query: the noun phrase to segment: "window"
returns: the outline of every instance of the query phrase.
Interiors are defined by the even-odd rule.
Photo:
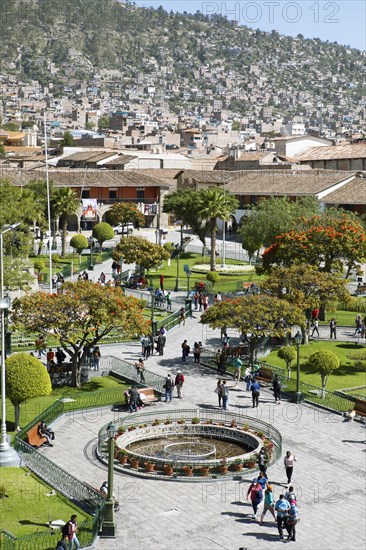
[[[85,198],[86,199],[90,198],[90,190],[88,189],[83,189],[82,191],[81,198]]]
[[[136,191],[137,195],[137,199],[144,199],[144,188],[137,188]]]
[[[117,197],[117,190],[113,189],[109,189],[109,198],[112,199],[116,199]]]

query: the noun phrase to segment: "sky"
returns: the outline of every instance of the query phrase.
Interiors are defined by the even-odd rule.
[[[242,25],[265,31],[275,30],[285,35],[295,36],[301,33],[306,38],[318,38],[332,42],[336,41],[340,44],[347,45],[362,50],[366,50],[366,0],[338,0],[334,1],[326,0],[236,0],[232,1],[210,0],[135,0],[136,6],[146,7],[148,6],[157,7],[161,6],[168,11],[173,11],[194,13],[199,10],[206,15],[213,14],[225,15],[230,19],[235,19]]]

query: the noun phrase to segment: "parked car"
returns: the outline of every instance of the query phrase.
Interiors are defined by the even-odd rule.
[[[114,233],[120,235],[124,234],[129,235],[133,233],[134,227],[133,223],[129,223],[127,224],[118,224],[118,225],[113,227]]]

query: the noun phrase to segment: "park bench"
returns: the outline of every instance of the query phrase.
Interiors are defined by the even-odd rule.
[[[356,294],[362,294],[366,293],[366,284],[361,284],[359,283],[356,290]]]
[[[40,424],[40,422],[33,426],[27,433],[28,443],[32,446],[38,448],[44,444],[48,440],[44,437],[39,436],[38,432],[38,428]]]
[[[273,374],[272,370],[268,367],[261,365],[261,366],[255,378],[262,386],[267,386],[271,384],[273,379]]]
[[[137,389],[142,401],[143,405],[148,405],[152,403],[157,402],[159,401],[159,397],[155,396],[154,390],[151,386],[146,388],[139,388]],[[125,403],[128,407],[128,395],[126,391],[125,394]]]
[[[71,363],[64,363],[60,365],[56,365],[49,367],[48,372],[51,378],[51,379],[56,375],[60,376],[65,375],[67,376],[71,371],[72,373],[72,367]]]
[[[353,411],[354,410],[356,414],[356,416],[362,417],[366,417],[366,400],[356,399],[355,402]]]

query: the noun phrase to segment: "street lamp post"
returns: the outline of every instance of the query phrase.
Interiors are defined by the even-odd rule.
[[[187,279],[187,300],[190,296],[190,280],[191,272],[189,269],[186,271]]]
[[[1,321],[1,418],[2,416],[1,427],[0,456],[0,467],[14,467],[19,466],[20,462],[19,456],[14,449],[10,446],[7,438],[6,425],[6,380],[5,361],[6,357],[5,342],[5,310],[9,309],[10,305],[10,299],[8,296],[4,297],[4,275],[3,252],[3,235],[7,232],[16,228],[21,224],[17,223],[9,226],[4,226],[0,232],[0,299]]]
[[[296,389],[296,403],[298,404],[302,401],[302,397],[300,389],[300,347],[302,340],[302,335],[300,331],[298,331],[294,337],[296,346],[297,356],[297,368]]]
[[[154,300],[155,296],[154,292],[154,288],[152,287],[150,291],[151,297],[151,321],[152,329],[153,331],[154,323]]]
[[[93,261],[93,250],[94,240],[92,236],[90,236],[88,240],[89,245],[90,249],[90,255],[89,270],[94,270]]]
[[[175,292],[179,291],[179,267],[180,251],[180,247],[179,245],[175,245],[177,246],[176,251],[177,249],[177,269],[176,278],[176,282],[174,290]]]
[[[114,509],[115,500],[114,499],[114,490],[113,486],[114,482],[114,454],[115,440],[114,438],[117,432],[117,426],[111,421],[107,427],[108,447],[108,492],[105,507],[105,512],[102,525],[101,536],[105,538],[116,538],[116,525]]]

